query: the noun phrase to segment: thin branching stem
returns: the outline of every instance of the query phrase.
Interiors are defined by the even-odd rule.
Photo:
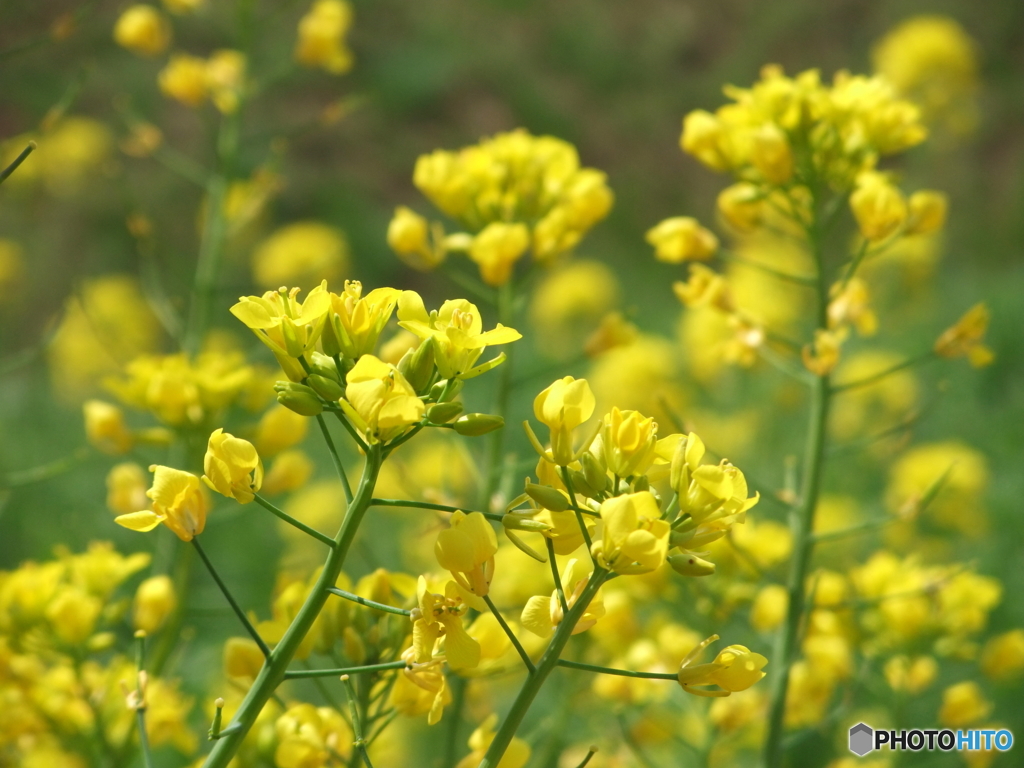
[[[553,540],[544,535],[552,574],[559,602],[563,612],[563,616],[568,613],[569,609],[565,595],[556,560]]]
[[[330,537],[312,528],[289,515],[256,493],[253,498],[257,503],[285,522],[330,547],[334,547],[334,540]]]
[[[216,570],[199,542],[198,537],[192,538],[192,544],[227,601],[246,630],[259,647],[265,657],[270,657],[271,651],[247,617]]]
[[[583,515],[577,503],[568,467],[560,467],[561,476],[566,487],[571,505],[575,513],[585,542],[587,546],[588,552],[592,552],[592,541],[584,520]]]
[[[384,604],[364,598],[360,596],[335,587],[330,587],[328,592],[364,606],[370,608],[380,611],[407,617],[411,614],[410,610]]]
[[[404,500],[375,498],[371,500],[371,506],[378,506],[402,508],[413,508],[453,513],[459,511],[469,514],[475,510],[428,502]],[[497,522],[501,522],[503,515],[489,512],[479,512],[484,516]]]
[[[35,141],[30,141],[26,147],[22,151],[11,163],[0,172],[0,185],[18,168],[37,147]]]
[[[489,595],[484,595],[483,599],[514,647],[519,654],[530,673],[533,674],[536,670],[534,663],[502,615],[493,602]]]
[[[347,501],[351,503],[353,496],[351,487],[341,459],[323,416],[318,414],[316,418],[340,480],[341,480]],[[342,416],[342,420],[347,424],[347,420]]]
[[[284,674],[285,679],[297,679],[331,677],[364,673],[402,669],[408,666],[405,661],[398,661],[369,665],[341,668],[298,670],[289,670]]]
[[[627,677],[643,679],[653,679],[678,681],[677,674],[665,673],[644,672],[611,668],[563,659],[557,661],[558,666],[601,674]]]

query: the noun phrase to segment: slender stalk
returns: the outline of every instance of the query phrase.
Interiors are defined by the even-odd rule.
[[[602,674],[644,679],[654,679],[678,681],[678,675],[670,673],[652,673],[635,671],[604,667],[580,662],[576,662],[563,659],[559,659],[557,663],[559,666]]]
[[[574,511],[589,553],[592,551],[592,541],[584,520],[583,515],[577,503],[570,475],[567,467],[560,467],[562,478],[567,490],[572,508]]]
[[[148,738],[146,730],[145,711],[145,707],[140,706],[136,711],[140,745],[140,751],[141,751],[145,768],[152,768],[153,765]]]
[[[491,432],[486,463],[486,473],[484,485],[481,495],[480,505],[486,510],[490,508],[491,497],[500,485],[503,458],[505,430],[501,428]],[[506,351],[508,357],[500,370],[492,413],[504,419],[507,414],[513,369],[512,362],[512,348]],[[497,302],[498,323],[512,327],[514,319],[514,306],[515,294],[513,282],[511,279],[498,289]]]
[[[934,352],[930,350],[928,352],[915,356],[869,376],[860,379],[838,384],[832,386],[832,393],[838,393],[862,387],[875,383],[899,371],[927,361],[935,358]]]
[[[447,505],[419,501],[388,499],[375,498],[371,500],[371,506],[397,507],[400,508],[414,508],[454,513],[458,510],[469,514],[475,510],[463,509]],[[503,515],[489,512],[479,512],[486,517],[497,522],[501,522]]]
[[[556,560],[556,555],[553,540],[545,535],[547,551],[557,595],[563,612],[563,616],[569,612],[569,608],[567,603]]]
[[[0,184],[2,184],[27,158],[37,147],[35,141],[30,141],[23,151],[5,168],[0,173]]]
[[[312,528],[289,515],[262,497],[256,494],[253,499],[260,505],[282,520],[330,547],[334,547],[334,540],[330,537]]]
[[[814,276],[791,273],[777,269],[757,261],[742,256],[732,251],[720,249],[718,255],[725,261],[745,265],[782,280],[809,287],[814,287],[817,283]]]
[[[367,743],[364,737],[362,720],[357,703],[357,696],[352,682],[347,674],[341,677],[342,681],[347,693],[352,724],[353,732],[355,739],[353,744],[365,764],[366,768],[373,768],[367,749]]]
[[[197,536],[192,539],[192,544],[202,560],[219,588],[240,621],[266,657],[270,657],[271,651],[247,617],[214,567],[200,544]]]
[[[496,734],[478,768],[496,768],[516,733],[526,714],[551,672],[558,666],[559,658],[575,627],[608,575],[608,571],[597,567],[587,585],[577,601],[559,625],[550,643],[536,666],[535,671],[528,677]]]
[[[524,663],[531,674],[535,672],[535,667],[530,657],[493,602],[489,595],[484,595],[483,598],[491,612],[495,617],[501,627],[521,657]]]
[[[322,415],[318,414],[316,418],[327,446],[338,475],[342,483],[346,499],[351,504],[353,496],[351,486],[338,452],[324,419]]]
[[[267,660],[235,715],[233,722],[239,724],[239,730],[217,742],[204,764],[204,768],[225,768],[239,749],[242,741],[266,703],[283,680],[288,666],[330,595],[328,588],[333,587],[340,573],[359,526],[371,502],[373,491],[382,462],[380,447],[375,445],[368,451],[360,482],[335,540],[335,546],[329,553],[319,578],[283,637]]]
[[[285,673],[284,679],[293,679],[331,677],[369,672],[403,669],[408,666],[404,660],[384,663],[344,668],[297,670],[290,670]]]
[[[407,617],[411,615],[411,611],[369,600],[358,595],[333,587],[328,589],[328,592],[364,606],[377,610]]]

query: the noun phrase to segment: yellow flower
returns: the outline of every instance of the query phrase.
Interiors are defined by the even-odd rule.
[[[311,351],[319,338],[331,307],[331,301],[325,282],[310,291],[303,302],[298,301],[299,288],[266,292],[262,297],[252,296],[241,297],[238,303],[231,307],[231,312],[257,335],[259,339],[271,349],[286,374],[294,381],[302,381],[307,375],[297,360]]]
[[[451,573],[457,584],[471,594],[480,597],[487,596],[494,569],[494,556],[497,551],[497,541],[493,528],[481,512],[473,512],[467,515],[459,510],[451,515],[450,528],[440,531],[433,550],[439,564]]]
[[[683,121],[683,128],[680,140],[680,145],[684,152],[695,157],[713,170],[724,171],[729,168],[729,163],[720,148],[720,143],[724,130],[719,120],[712,114],[704,110],[696,110],[687,114]]]
[[[667,553],[670,524],[660,518],[661,512],[653,495],[648,490],[607,499],[601,504],[600,513],[603,526],[600,539],[594,541],[592,551],[600,566],[621,574],[637,574],[651,572],[664,564]]]
[[[134,462],[126,462],[115,465],[108,473],[106,479],[107,493],[106,503],[109,509],[116,513],[130,513],[148,505],[145,493],[147,489],[148,479],[142,467]]]
[[[433,246],[430,241],[431,226],[426,219],[405,206],[398,206],[389,224],[387,232],[387,241],[390,248],[409,266],[422,271],[429,271],[440,265],[446,257],[446,251],[443,245]]]
[[[116,42],[123,47],[135,53],[147,56],[154,56],[163,52],[170,43],[171,29],[167,21],[159,11],[149,5],[133,5],[123,12],[116,22],[113,35]]]
[[[126,453],[134,446],[135,438],[125,423],[122,409],[114,405],[98,400],[88,400],[83,406],[86,436],[90,444],[103,452],[115,455]]]
[[[522,610],[521,620],[523,627],[542,638],[550,637],[565,617],[557,594],[554,590],[549,596],[531,596]],[[592,574],[592,568],[581,560],[574,558],[568,561],[561,575],[561,581],[569,610],[575,605],[586,586]],[[579,634],[593,627],[605,614],[605,606],[600,591],[593,599],[573,629],[572,634]]]
[[[475,668],[479,664],[481,651],[479,643],[466,632],[461,618],[467,609],[454,582],[447,582],[444,596],[429,591],[425,577],[419,576],[417,588],[417,606],[410,617],[413,622],[413,661],[418,664],[431,662],[436,641],[441,637],[445,638],[444,655],[450,667],[456,670]]]
[[[483,331],[481,314],[475,305],[463,299],[447,300],[439,310],[427,313],[422,298],[414,291],[403,291],[398,302],[399,325],[422,339],[432,339],[434,346],[434,361],[441,376],[446,379],[472,377],[483,371],[472,367],[486,347],[506,344],[522,338],[520,333],[514,329],[498,324],[491,331]],[[487,363],[479,368],[486,369]]]
[[[827,376],[839,362],[842,344],[845,339],[845,329],[841,328],[835,331],[816,329],[814,343],[806,345],[801,350],[802,360],[806,369],[817,376]]]
[[[344,39],[352,23],[352,6],[342,0],[316,0],[309,11],[300,19],[295,52],[295,59],[304,66],[323,69],[332,74],[343,74],[353,66],[353,56]]]
[[[645,237],[648,243],[655,247],[655,256],[658,260],[669,263],[678,263],[688,260],[706,260],[712,257],[719,247],[718,239],[714,234],[700,225],[697,220],[691,217],[673,217],[663,221],[648,231]]]
[[[948,200],[945,194],[936,191],[922,190],[911,194],[908,201],[908,215],[905,234],[910,235],[928,235],[940,230],[944,227],[948,206]]]
[[[496,734],[495,728],[499,717],[494,713],[489,716],[470,736],[468,743],[472,751],[456,764],[455,768],[474,768],[482,761]],[[531,755],[531,749],[525,741],[517,737],[513,737],[495,768],[524,768],[528,762]]]
[[[446,680],[439,663],[433,662],[426,664],[418,664],[404,670],[397,677],[389,698],[389,704],[397,711],[407,716],[428,715],[428,725],[434,725],[441,720],[444,706],[451,702],[452,696],[446,684]]]
[[[202,478],[208,487],[224,496],[229,496],[244,504],[252,501],[255,493],[259,491],[263,480],[263,464],[254,446],[249,442],[224,432],[221,427],[211,434],[204,460],[204,474]]]
[[[268,495],[277,495],[295,490],[303,486],[313,474],[314,466],[310,458],[301,450],[287,450],[280,453],[274,460],[264,477],[263,486],[263,492]]]
[[[164,624],[166,620],[175,610],[177,603],[177,599],[173,583],[170,577],[165,575],[158,575],[145,580],[141,583],[136,591],[133,603],[133,627],[137,630],[141,630],[149,634],[157,632]]]
[[[835,329],[848,324],[854,325],[861,336],[872,336],[877,330],[877,317],[869,305],[870,299],[867,283],[861,278],[853,277],[844,283],[835,283],[830,290],[830,301],[827,309],[829,328]]]
[[[551,448],[550,455],[544,452],[540,454],[559,466],[568,466],[576,457],[573,436],[574,430],[588,420],[593,414],[596,402],[587,380],[568,376],[557,380],[539,394],[534,401],[534,417],[549,428]]]
[[[530,243],[530,233],[525,225],[518,223],[508,224],[500,222],[491,222],[474,237],[469,249],[469,256],[480,267],[481,279],[490,286],[500,286],[509,281],[516,262],[522,257]]]
[[[420,421],[425,410],[424,405],[403,375],[396,367],[367,354],[362,356],[346,377],[347,385],[341,406],[359,431],[363,432],[371,442],[385,442],[401,434],[411,425]]]
[[[253,277],[256,284],[265,289],[273,289],[283,284],[296,285],[305,288],[318,285],[324,280],[332,281],[349,270],[350,262],[349,246],[343,233],[336,228],[314,221],[302,221],[286,225],[276,230],[256,247],[252,257]]]
[[[889,686],[895,691],[916,696],[929,687],[936,678],[939,670],[937,661],[932,656],[920,656],[911,659],[903,655],[897,655],[888,660],[884,667],[884,673]]]
[[[786,615],[788,604],[788,592],[783,586],[775,584],[763,587],[758,593],[751,607],[750,620],[751,626],[762,632],[768,632],[780,626]]]
[[[793,547],[793,536],[788,526],[772,520],[766,520],[759,523],[749,521],[741,528],[733,528],[733,537],[736,545],[744,550],[761,568],[768,568],[785,561],[791,554]]]
[[[146,532],[163,523],[183,541],[190,541],[204,530],[209,503],[199,478],[187,472],[160,465],[152,465],[149,470],[154,473],[153,485],[146,494],[152,501],[153,510],[139,511],[119,516],[114,520],[118,524],[135,531]]]
[[[728,696],[732,693],[748,689],[764,677],[766,673],[762,671],[767,662],[766,658],[741,645],[733,645],[721,650],[712,663],[692,664],[707,646],[719,638],[716,634],[697,645],[682,661],[678,675],[678,681],[685,691],[701,696],[718,697]],[[703,688],[694,686],[719,686],[716,688]]]
[[[984,303],[979,303],[966,312],[956,323],[941,334],[935,343],[934,348],[936,354],[946,358],[953,358],[965,356],[973,367],[983,367],[992,363],[994,359],[994,353],[982,343],[990,321],[990,312]]]
[[[289,708],[275,722],[274,729],[276,745],[273,757],[276,768],[320,768],[336,761],[333,755],[339,755],[344,759],[351,750],[353,735],[351,729],[340,713],[329,707],[319,707],[306,703],[300,703]]]
[[[753,132],[752,137],[750,160],[752,164],[761,174],[768,183],[774,185],[782,185],[792,177],[794,164],[792,152],[785,133],[777,126],[771,123],[766,123]]]
[[[657,430],[658,426],[652,418],[644,416],[637,411],[621,411],[614,406],[611,411],[604,417],[601,428],[595,441],[590,447],[590,451],[596,455],[603,455],[605,465],[612,474],[621,478],[645,475],[656,457]]]
[[[986,700],[980,687],[975,681],[965,681],[948,687],[943,691],[942,704],[938,714],[939,722],[946,727],[955,728],[971,725],[987,717],[992,709],[991,703]]]
[[[546,353],[554,357],[565,358],[578,353],[580,339],[593,329],[595,323],[618,304],[620,290],[614,272],[606,265],[597,261],[585,259],[574,259],[544,273],[532,293],[528,313],[535,339]]]
[[[206,63],[206,78],[211,97],[218,110],[225,114],[234,113],[238,108],[243,90],[245,73],[247,64],[245,56],[240,51],[228,49],[214,51]]]
[[[376,288],[363,297],[361,282],[345,280],[344,290],[340,295],[331,293],[331,311],[324,329],[321,342],[325,353],[330,355],[341,354],[351,360],[358,360],[362,355],[373,353],[383,328],[389,320],[398,301],[401,292],[392,288]]]
[[[673,289],[678,299],[688,307],[693,308],[710,307],[722,312],[731,313],[735,308],[726,278],[702,264],[695,263],[690,265],[690,273],[688,281],[684,283],[680,281],[673,283]]]
[[[858,180],[858,185],[850,197],[850,205],[862,235],[867,240],[873,243],[885,240],[901,229],[908,218],[907,204],[899,189],[891,184],[880,174],[863,174]]]
[[[193,108],[200,106],[205,102],[209,94],[207,71],[207,62],[201,58],[181,53],[172,54],[169,62],[159,74],[159,88],[165,95]]]
[[[748,182],[739,182],[724,189],[717,197],[717,208],[722,216],[737,232],[745,234],[755,230],[762,220],[764,204],[764,195],[758,187]]]
[[[63,642],[72,645],[83,643],[93,634],[103,606],[102,600],[76,586],[68,585],[59,587],[55,595],[46,607],[45,615],[57,636]]]
[[[1019,677],[1024,670],[1024,629],[1015,629],[990,638],[982,650],[980,662],[982,671],[990,679],[997,682],[1014,680]]]

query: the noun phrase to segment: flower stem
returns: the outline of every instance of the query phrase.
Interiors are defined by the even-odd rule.
[[[577,503],[568,467],[560,467],[561,472],[561,476],[568,492],[570,503],[574,511],[589,553],[590,553],[593,560],[591,537],[584,520],[583,515]]]
[[[244,738],[267,702],[284,679],[288,666],[323,607],[330,594],[327,590],[335,585],[360,524],[369,506],[382,461],[380,446],[371,446],[366,455],[366,460],[360,481],[335,540],[335,547],[330,551],[317,581],[300,610],[264,665],[235,715],[233,722],[239,724],[239,729],[218,741],[204,764],[204,768],[225,768],[237,752]]]
[[[12,174],[37,147],[35,141],[30,141],[23,151],[5,168],[0,173],[0,185]]]
[[[414,508],[455,513],[453,512],[460,511],[467,513],[473,512],[473,510],[428,502],[405,500],[387,499],[375,498],[371,500],[371,506],[399,507],[406,508]],[[503,515],[489,512],[480,512],[486,517],[497,522],[501,522]]]
[[[575,627],[608,575],[608,571],[601,568],[596,568],[580,597],[559,625],[550,643],[536,666],[535,672],[528,677],[496,734],[478,768],[496,768],[501,760],[530,707],[550,674],[559,663],[559,658]]]
[[[192,543],[217,585],[244,627],[266,657],[270,657],[271,651],[249,620],[212,564],[199,542],[198,537],[193,537]]]
[[[404,660],[384,663],[346,668],[291,670],[285,673],[285,679],[315,678],[357,674],[368,672],[403,669],[408,666]]]
[[[152,768],[152,760],[148,738],[146,730],[145,711],[145,707],[139,707],[136,711],[140,745],[140,751],[141,751],[145,768]]]
[[[553,540],[545,535],[547,551],[557,595],[563,612],[563,616],[569,612],[569,609],[557,565]]]
[[[282,520],[330,547],[334,547],[334,540],[330,537],[310,527],[289,515],[262,497],[254,493],[254,500],[260,505]]]
[[[351,486],[334,442],[331,436],[323,416],[318,414],[316,418],[322,433],[338,475],[342,483],[346,499],[351,504],[353,496]],[[343,423],[347,423],[342,416]]]
[[[357,749],[365,764],[366,768],[372,768],[372,764],[367,749],[367,743],[364,737],[362,720],[357,702],[357,695],[352,682],[348,675],[344,674],[341,678],[347,694],[354,738],[353,746]]]
[[[519,654],[530,673],[533,674],[536,670],[534,665],[528,654],[495,605],[489,595],[484,595],[483,599],[505,633]]]
[[[678,675],[670,673],[652,673],[618,669],[599,666],[580,662],[576,662],[563,659],[558,659],[558,666],[597,673],[610,675],[644,679],[656,679],[678,681]]]
[[[411,615],[411,611],[373,601],[343,590],[333,587],[328,589],[328,592],[364,606],[377,610],[407,617]]]

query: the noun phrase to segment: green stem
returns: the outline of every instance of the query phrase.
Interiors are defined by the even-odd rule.
[[[817,285],[817,281],[813,276],[790,273],[742,256],[732,251],[720,249],[718,255],[725,261],[744,265],[761,271],[782,280],[805,286],[813,287]]]
[[[334,547],[334,540],[330,537],[312,528],[289,515],[265,499],[257,494],[254,494],[254,500],[260,505],[285,522],[291,525],[330,547]]]
[[[535,667],[528,654],[495,605],[489,595],[484,595],[483,599],[514,647],[518,652],[527,668],[531,674],[535,672]]]
[[[458,510],[468,514],[474,511],[469,509],[461,509],[457,507],[427,502],[375,498],[371,500],[371,506],[397,507],[400,508],[414,508],[454,513]],[[502,522],[502,515],[497,513],[481,512],[487,518],[498,522]]]
[[[580,597],[559,625],[550,643],[536,666],[535,671],[528,677],[496,734],[478,768],[496,768],[501,760],[530,707],[550,674],[558,665],[561,654],[571,635],[573,630],[588,608],[590,603],[607,577],[608,571],[597,567]]]
[[[283,637],[267,660],[235,715],[233,722],[240,724],[239,730],[217,742],[204,764],[204,768],[225,768],[237,752],[244,738],[267,702],[284,679],[288,666],[323,607],[330,594],[327,590],[335,584],[343,566],[353,540],[370,503],[382,460],[379,446],[372,446],[367,454],[361,480],[335,540],[335,547],[330,551],[319,578]]]
[[[23,151],[5,168],[0,173],[0,185],[12,174],[37,147],[35,141],[30,141]]]
[[[350,675],[369,672],[403,669],[408,666],[404,660],[384,663],[344,668],[297,670],[286,671],[284,679],[296,679],[330,677],[345,675]]]
[[[569,612],[569,609],[557,565],[553,540],[547,536],[544,536],[553,579],[555,586],[557,595],[563,612],[563,616]]]
[[[479,506],[489,510],[492,496],[499,486],[502,472],[505,430],[501,428],[491,432],[486,463],[486,475]],[[512,348],[506,351],[507,358],[500,370],[492,413],[504,419],[507,414],[513,368],[512,361]],[[497,303],[498,322],[506,326],[513,326],[515,293],[512,279],[498,288]]]
[[[592,551],[592,541],[584,520],[583,515],[577,503],[568,467],[560,467],[562,478],[567,490],[572,508],[574,511],[589,553]]]
[[[350,504],[353,496],[350,484],[348,478],[334,442],[331,436],[325,421],[322,415],[318,414],[316,418],[327,446],[338,475],[342,483],[346,499]],[[347,424],[342,415],[343,422]]]
[[[145,768],[152,768],[152,760],[146,727],[145,718],[145,707],[140,707],[136,710],[141,754],[142,752],[143,761]]]
[[[357,703],[357,695],[352,682],[347,674],[341,678],[347,693],[354,738],[353,745],[365,764],[366,768],[373,768],[367,749],[367,743],[364,737],[362,720]]]
[[[875,374],[859,379],[834,385],[832,387],[832,393],[838,393],[862,387],[875,383],[899,371],[927,361],[935,358],[935,353],[930,350],[927,352],[910,358],[883,370]]]
[[[558,659],[558,666],[586,671],[601,674],[644,679],[656,679],[678,681],[678,675],[670,673],[652,673],[618,669],[589,664],[580,662],[576,662],[563,659]]]
[[[227,601],[244,627],[266,657],[271,655],[270,649],[261,637],[231,593],[227,586],[214,567],[200,544],[197,536],[192,539],[192,544]]]
[[[369,600],[358,595],[336,588],[327,589],[330,593],[367,607],[377,610],[407,617],[411,615],[411,611]]]

